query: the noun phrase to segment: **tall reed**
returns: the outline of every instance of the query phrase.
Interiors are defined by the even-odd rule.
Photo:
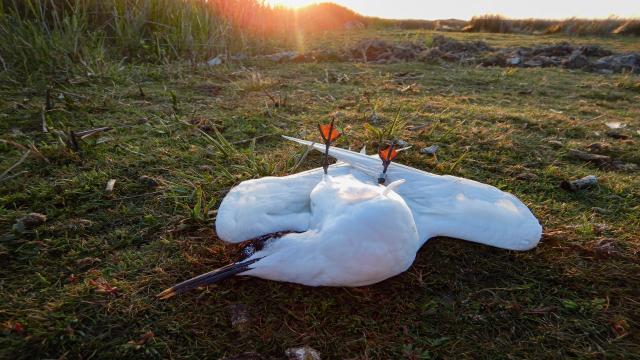
[[[176,59],[203,60],[220,53],[231,52],[258,52],[270,46],[276,41],[285,41],[286,37],[275,36],[287,33],[282,22],[276,22],[268,14],[275,14],[277,10],[267,6],[259,0],[0,0],[0,70],[9,71],[23,75],[43,72],[51,74],[65,72],[80,66],[88,67],[108,60],[158,62]]]
[[[615,17],[604,19],[586,19],[572,18],[561,20],[533,19],[510,19],[497,15],[484,15],[473,17],[462,31],[474,32],[513,33],[542,34],[562,34],[570,36],[596,36],[619,35],[640,35],[640,20],[615,18]]]

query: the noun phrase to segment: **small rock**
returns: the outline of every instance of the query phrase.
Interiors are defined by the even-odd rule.
[[[532,54],[535,55],[548,57],[557,56],[567,56],[574,52],[574,48],[567,42],[562,42],[554,44],[546,45],[536,47],[532,50]]]
[[[27,230],[34,228],[46,222],[47,216],[43,214],[34,212],[27,215],[21,218],[19,218],[13,226],[13,230],[18,233],[23,233]]]
[[[611,169],[612,169],[616,171],[633,171],[638,170],[638,165],[633,163],[626,163],[622,161],[618,160],[614,160],[611,164]]]
[[[606,122],[605,124],[608,128],[613,129],[620,129],[626,127],[626,126],[627,125],[617,121],[612,121],[614,122]]]
[[[299,56],[298,52],[292,51],[284,51],[286,52],[281,52],[265,56],[265,58],[266,58],[274,62],[282,62],[289,61],[293,59],[297,59]]]
[[[431,146],[421,149],[420,152],[421,154],[430,155],[434,155],[437,151],[439,148],[439,146],[437,145],[431,145]]]
[[[373,113],[369,118],[369,120],[372,124],[376,125],[380,123],[381,119],[381,118],[377,113]]]
[[[511,57],[506,60],[506,63],[511,66],[516,66],[521,64],[522,63],[522,59],[519,57]]]
[[[250,321],[246,305],[242,304],[235,304],[230,306],[231,320],[231,324],[234,329],[241,332],[244,332],[249,329]]]
[[[285,350],[285,354],[289,360],[321,360],[320,353],[316,350],[307,346],[291,348]]]
[[[396,140],[396,142],[395,142],[398,148],[403,148],[409,146],[409,145],[410,144],[405,141],[400,139],[401,140]]]
[[[155,188],[159,186],[159,181],[151,177],[146,175],[143,175],[138,178],[139,182],[146,186],[150,188]]]
[[[541,59],[532,59],[525,62],[524,61],[524,66],[529,67],[541,67],[545,64],[544,63]]]
[[[577,180],[569,181],[563,181],[560,185],[561,188],[568,191],[575,191],[592,187],[597,185],[598,183],[597,177],[593,175],[590,175]]]
[[[583,45],[585,46],[580,46],[578,49],[582,54],[588,57],[604,57],[612,55],[612,52],[608,50],[602,49],[600,46],[596,45]]]
[[[610,146],[608,145],[609,144],[596,142],[589,145],[587,147],[591,153],[592,152],[597,153],[609,150]]]
[[[392,50],[393,45],[386,42],[387,41],[376,39],[365,39],[352,46],[350,50],[351,55],[354,59],[359,60],[366,61],[364,62],[379,60],[383,57],[389,54]]]
[[[223,62],[221,55],[219,55],[207,61],[207,65],[212,66],[217,66],[222,64]]]
[[[591,66],[594,70],[598,71],[619,72],[627,71],[634,72],[640,70],[640,53],[622,53],[601,58],[595,61]]]
[[[583,55],[581,50],[575,50],[566,60],[562,62],[563,66],[570,69],[581,69],[586,67],[590,64],[588,58],[584,55]]]
[[[625,140],[630,138],[630,136],[617,129],[611,129],[606,132],[606,135],[612,138],[618,139]]]
[[[47,216],[43,214],[34,212],[27,215],[19,219],[18,221],[23,223],[27,229],[32,228],[33,228],[38,226],[46,222],[47,218]]]

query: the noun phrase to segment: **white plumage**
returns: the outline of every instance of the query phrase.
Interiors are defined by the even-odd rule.
[[[417,230],[410,210],[402,198],[392,191],[386,192],[384,188],[363,183],[351,175],[332,176],[327,174],[308,195],[311,205],[304,210],[308,215],[305,232],[288,234],[273,241],[251,257],[262,259],[252,265],[252,269],[242,274],[274,280],[292,282],[313,286],[361,286],[378,282],[404,271],[411,265],[420,246]]]
[[[528,208],[514,196],[489,185],[457,177],[436,175],[395,163],[390,164],[387,173],[388,187],[377,185],[377,178],[382,166],[379,158],[338,148],[330,147],[329,155],[338,159],[338,163],[329,167],[329,176],[320,168],[284,177],[267,177],[243,182],[231,190],[220,205],[216,221],[217,236],[226,242],[237,243],[278,232],[290,232],[283,236],[267,239],[262,249],[256,251],[243,261],[187,281],[163,292],[161,297],[168,297],[197,286],[218,281],[234,274],[249,275],[272,280],[292,282],[314,286],[359,286],[375,283],[405,271],[412,263],[419,248],[429,239],[436,236],[447,236],[512,250],[527,250],[536,246],[541,236],[542,228]],[[324,151],[324,145],[287,137],[285,138]]]

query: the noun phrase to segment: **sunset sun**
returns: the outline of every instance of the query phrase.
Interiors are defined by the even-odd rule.
[[[265,2],[271,5],[276,6],[283,6],[293,8],[297,8],[306,6],[320,1],[308,0],[266,0]]]

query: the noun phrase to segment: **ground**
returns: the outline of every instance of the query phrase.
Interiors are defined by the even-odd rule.
[[[281,358],[286,348],[306,344],[320,351],[325,359],[411,358],[638,358],[640,353],[640,179],[637,171],[616,171],[567,156],[570,148],[587,151],[590,144],[600,143],[600,152],[627,163],[640,164],[640,78],[636,75],[604,75],[560,69],[510,69],[416,63],[377,65],[357,63],[277,64],[251,60],[242,66],[142,65],[109,62],[73,75],[59,74],[50,92],[53,107],[44,114],[49,133],[41,133],[41,120],[46,88],[20,81],[6,82],[0,86],[0,142],[0,172],[16,163],[31,143],[32,155],[5,176],[0,185],[0,358],[226,357],[253,350],[267,357]],[[313,288],[252,278],[237,278],[166,301],[158,301],[154,295],[174,283],[231,262],[231,252],[214,236],[215,209],[231,186],[243,180],[266,175],[282,175],[321,165],[321,156],[312,153],[295,169],[304,149],[279,138],[278,133],[315,140],[317,124],[335,112],[344,135],[337,145],[357,149],[366,144],[373,149],[374,133],[363,125],[388,126],[396,116],[406,126],[395,133],[413,146],[397,161],[434,173],[461,176],[487,183],[517,195],[539,218],[545,234],[538,248],[527,252],[513,252],[446,238],[430,239],[407,272],[376,285],[359,288]],[[454,34],[458,38],[487,39],[492,45],[545,43],[566,40],[578,43],[596,43],[619,51],[640,50],[638,39],[574,38],[485,34]],[[399,40],[429,39],[432,33],[387,31],[305,41],[306,46],[343,46],[361,37],[379,36]],[[560,189],[559,182],[592,174],[599,177],[599,186],[574,193]],[[10,229],[17,219],[33,211],[47,215],[46,223],[22,232]],[[79,151],[67,146],[69,130],[78,131],[103,126],[114,129],[79,141]],[[246,327],[231,326],[232,309],[244,305],[250,321]],[[626,139],[608,137],[606,122],[626,123]],[[435,156],[419,154],[419,149],[434,144],[441,146]],[[116,179],[112,193],[104,190],[109,179]],[[371,122],[374,111],[380,119],[377,125]]]

